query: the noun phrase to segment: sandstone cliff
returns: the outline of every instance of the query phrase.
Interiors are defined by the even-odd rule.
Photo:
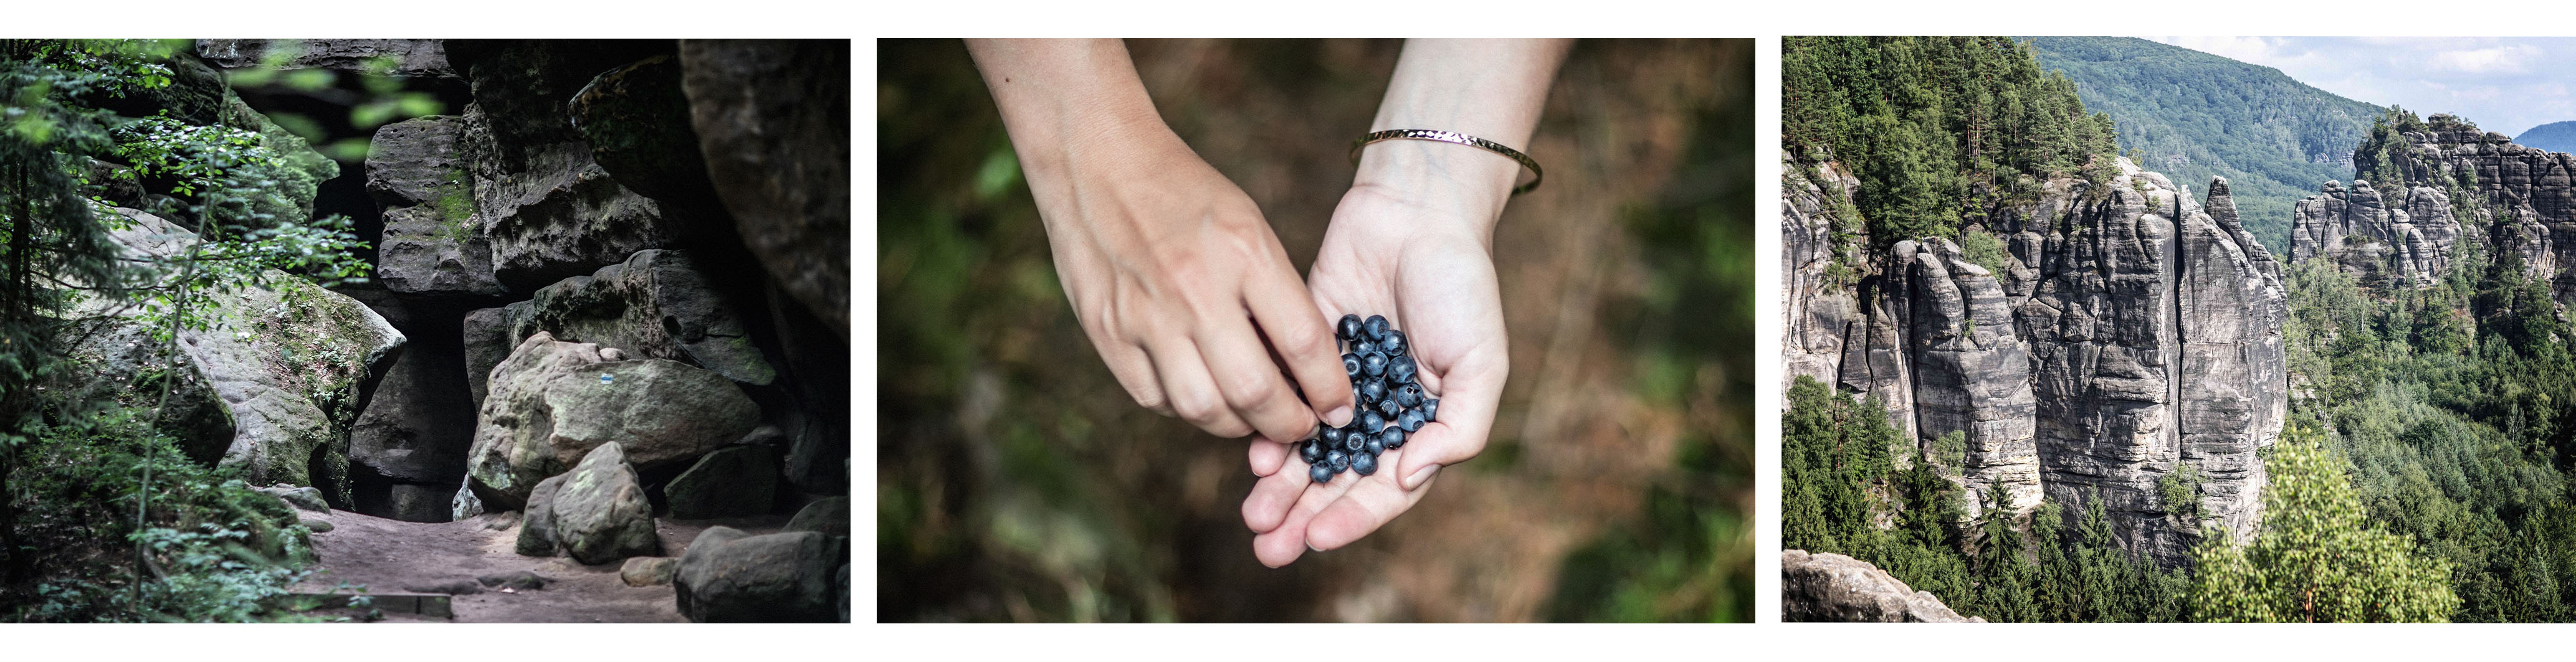
[[[1872,564],[1840,554],[1786,550],[1781,554],[1783,622],[1986,622],[1980,617],[1963,617],[1927,591],[1916,590]]]
[[[2567,270],[2576,260],[2576,218],[2576,156],[2515,144],[2503,134],[2481,131],[2449,115],[2433,115],[2426,130],[2399,134],[2407,141],[2389,154],[2396,178],[2401,195],[2387,195],[2360,180],[2348,188],[2334,181],[2323,184],[2320,194],[2300,201],[2294,221],[2292,259],[2329,258],[2354,274],[2399,285],[2425,285],[2448,270],[2463,236],[2496,250],[2516,253],[2533,275],[2551,279],[2555,295],[2561,303],[2576,302],[2576,277]],[[2467,201],[2453,198],[2462,194],[2475,196]]]
[[[2223,179],[2214,182],[2206,206],[2158,174],[2140,171],[2123,159],[2122,173],[2100,192],[2081,179],[2051,180],[2035,195],[1989,209],[1984,228],[2005,248],[1998,269],[1979,265],[1949,238],[1908,239],[1860,257],[1865,238],[1832,236],[1835,217],[1853,183],[1832,166],[1788,175],[1783,208],[1789,322],[1783,339],[1788,379],[1803,375],[1882,400],[1896,423],[1923,445],[1954,431],[1964,433],[1967,451],[1958,481],[1973,494],[1969,514],[2000,506],[2022,513],[2046,497],[2070,507],[2103,498],[2122,543],[2170,565],[2184,563],[2201,524],[2171,513],[2191,510],[2159,502],[2156,481],[2188,464],[2205,476],[2197,511],[2244,536],[2251,534],[2265,477],[2254,451],[2277,438],[2286,412],[2286,363],[2281,328],[2288,310],[2278,262],[2241,225]],[[2005,503],[1988,502],[1997,485],[2005,492]]]

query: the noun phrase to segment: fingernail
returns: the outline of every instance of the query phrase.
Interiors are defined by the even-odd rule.
[[[1355,415],[1353,407],[1346,405],[1333,410],[1326,415],[1326,422],[1333,427],[1341,427],[1348,426]]]
[[[1408,476],[1405,481],[1406,490],[1417,489],[1442,467],[1436,464],[1419,469]]]

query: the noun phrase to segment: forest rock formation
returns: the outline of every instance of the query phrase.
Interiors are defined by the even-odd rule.
[[[2245,536],[2252,534],[2265,477],[2255,451],[2277,439],[2287,411],[2286,359],[2281,330],[2288,310],[2279,265],[2241,224],[2223,179],[2213,182],[2206,206],[2164,178],[2121,159],[2120,172],[2099,190],[2080,178],[2048,179],[2034,195],[2000,198],[1980,230],[1998,238],[2003,255],[1972,256],[1956,242],[1940,237],[1903,240],[1873,251],[1871,237],[1834,237],[1834,215],[1849,213],[1856,182],[1831,162],[1807,175],[1792,165],[1782,200],[1789,320],[1784,339],[1788,380],[1804,375],[1884,403],[1892,420],[1924,449],[1954,431],[1966,439],[1959,481],[1969,492],[1968,516],[1999,506],[2022,514],[2046,497],[2069,507],[2102,498],[2121,544],[2168,566],[2186,563],[2204,517]],[[2158,482],[2188,465],[2202,478],[2197,504],[2162,504]],[[2005,502],[1989,502],[1998,487]]]
[[[2335,260],[2348,271],[2363,276],[2410,277],[2413,285],[2427,285],[2452,262],[2461,228],[2485,229],[2484,246],[2515,253],[2532,275],[2551,281],[2553,295],[2561,304],[2576,303],[2576,247],[2576,156],[2516,144],[2502,134],[2480,130],[2450,115],[2435,114],[2413,130],[2396,133],[2403,141],[2387,150],[2386,172],[2372,173],[2406,193],[2403,200],[2387,201],[2366,182],[2356,180],[2349,190],[2334,181],[2325,183],[2320,194],[2301,201],[2294,231],[2293,260],[2321,257]],[[2473,191],[2471,200],[2453,199]]]

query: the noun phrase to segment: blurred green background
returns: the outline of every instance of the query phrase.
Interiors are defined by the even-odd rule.
[[[1752,474],[1753,120],[1751,40],[1590,40],[1579,42],[1557,79],[1529,153],[1547,167],[1547,185],[1510,203],[1494,247],[1511,341],[1512,376],[1487,452],[1449,472],[1419,505],[1369,538],[1274,571],[1255,562],[1238,507],[1253,482],[1243,446],[1135,407],[1084,338],[1056,281],[1045,236],[992,102],[961,42],[879,40],[878,610],[885,621],[1751,621],[1753,580]],[[1301,271],[1310,264],[1332,209],[1351,180],[1348,141],[1366,131],[1401,46],[1393,40],[1138,40],[1128,46],[1165,121],[1258,203]]]

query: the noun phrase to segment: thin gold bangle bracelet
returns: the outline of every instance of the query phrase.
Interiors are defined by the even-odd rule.
[[[1543,179],[1543,171],[1535,161],[1523,153],[1495,142],[1455,132],[1423,129],[1399,129],[1371,132],[1355,141],[1348,156],[1355,167],[1359,162],[1362,149],[1369,144],[1387,140],[1402,139],[1439,141],[1471,146],[1491,151],[1511,159],[1533,173],[1533,178],[1526,183],[1516,186],[1509,192],[1513,195],[1523,194],[1538,187]]]

